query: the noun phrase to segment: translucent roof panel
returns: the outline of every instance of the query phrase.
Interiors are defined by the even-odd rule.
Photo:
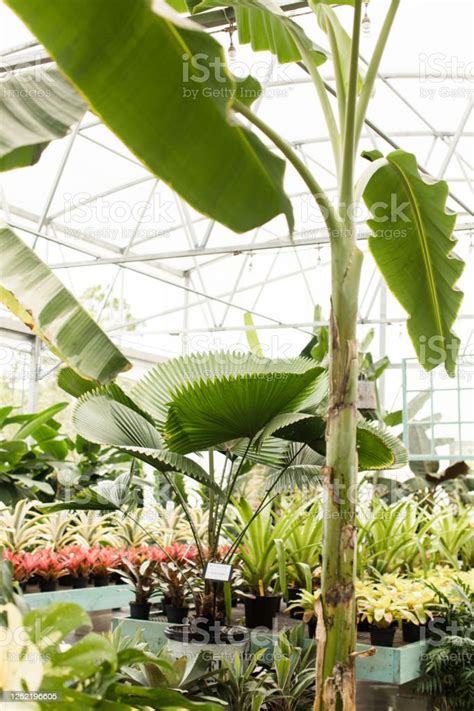
[[[322,220],[299,176],[289,167],[286,173],[286,189],[292,199],[297,225],[292,239],[282,216],[248,234],[238,235],[198,214],[164,184],[154,178],[95,116],[88,113],[66,138],[50,144],[37,165],[0,175],[2,207],[7,219],[99,319],[111,336],[129,350],[159,358],[209,348],[246,347],[243,312],[250,309],[268,355],[295,355],[311,335],[314,304],[320,304],[327,319],[330,287],[329,250]],[[459,285],[467,293],[456,329],[462,338],[464,351],[469,353],[473,311],[472,294],[472,196],[473,192],[472,49],[473,4],[468,0],[447,3],[440,0],[402,2],[382,64],[360,149],[378,149],[385,153],[398,146],[415,153],[421,166],[434,176],[447,178],[451,190],[449,206],[458,213],[456,232],[459,253],[469,263]],[[336,194],[335,169],[320,110],[307,74],[297,65],[277,66],[269,53],[256,53],[237,44],[237,58],[228,61],[236,75],[254,74],[265,87],[257,106],[258,114],[292,143],[329,193]],[[394,366],[414,354],[404,326],[405,314],[381,283],[366,247],[367,230],[361,223],[360,240],[365,255],[360,308],[361,333],[375,327],[374,356],[388,352]],[[19,20],[4,5],[0,5],[0,48],[3,66],[46,59],[46,54]],[[367,6],[374,32],[362,38],[361,67],[369,56],[389,1],[379,0]],[[304,7],[290,13],[320,45],[326,45],[314,18]],[[227,49],[229,38],[224,26],[212,32]],[[349,27],[350,8],[339,8],[341,19]],[[334,79],[329,66],[321,71],[330,87]],[[362,158],[356,167],[360,173],[364,167]]]

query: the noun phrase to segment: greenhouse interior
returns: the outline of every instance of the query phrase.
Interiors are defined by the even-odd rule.
[[[474,523],[473,148],[474,9],[470,0],[229,0],[1,0],[0,13],[0,709],[36,710],[367,711],[466,711],[474,708]]]

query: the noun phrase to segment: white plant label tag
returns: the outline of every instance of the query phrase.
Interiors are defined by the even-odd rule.
[[[228,564],[224,564],[215,562],[209,562],[206,566],[204,572],[204,579],[219,582],[228,582],[231,580],[232,572],[232,565]]]
[[[362,380],[358,380],[358,409],[376,409],[377,405],[375,383],[372,381]]]

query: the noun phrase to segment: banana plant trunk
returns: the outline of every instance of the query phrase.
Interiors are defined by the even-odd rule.
[[[357,469],[356,428],[357,416],[358,351],[356,336],[358,296],[362,255],[356,244],[354,225],[347,220],[341,226],[340,235],[333,237],[332,258],[332,291],[330,325],[330,395],[326,430],[327,448],[326,465],[324,469],[324,526],[321,606],[317,630],[317,690],[314,711],[350,711],[355,709],[355,683],[354,658],[356,629],[355,618],[356,513]]]
[[[356,629],[355,619],[356,509],[357,483],[357,454],[356,443],[358,356],[356,335],[358,295],[362,255],[355,242],[354,226],[347,221],[342,228],[340,237],[334,241],[332,253],[332,290],[330,328],[330,396],[326,432],[327,448],[326,465],[324,469],[324,522],[321,608],[317,628],[317,690],[314,711],[355,710],[354,658]]]

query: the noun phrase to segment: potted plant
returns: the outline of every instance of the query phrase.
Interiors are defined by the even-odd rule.
[[[435,599],[435,592],[426,583],[423,579],[409,578],[402,576],[393,574],[382,576],[383,583],[394,589],[394,596],[398,601],[399,610],[401,622],[403,641],[409,643],[419,641],[422,633],[426,629],[426,625],[429,619],[433,616],[432,609]]]
[[[153,560],[133,561],[126,556],[121,560],[121,568],[111,569],[111,572],[117,572],[120,576],[122,582],[127,583],[134,590],[135,596],[135,600],[130,603],[130,617],[135,619],[148,620],[150,615],[151,603],[151,598],[159,591],[159,583],[156,574],[156,564]]]
[[[190,592],[189,585],[189,576],[185,573],[189,572],[189,566],[186,571],[187,559],[182,559],[179,563],[177,560],[171,561],[164,561],[159,564],[156,569],[156,575],[159,582],[160,588],[164,595],[165,601],[163,606],[168,622],[173,623],[183,624],[188,615],[189,611]]]
[[[392,588],[376,582],[369,581],[357,584],[357,612],[360,620],[367,620],[369,624],[370,640],[372,645],[379,646],[392,647],[397,624],[401,624],[401,616],[400,605]]]
[[[34,560],[33,564],[35,573],[38,578],[39,587],[42,592],[56,591],[58,579],[67,574],[67,568],[66,561],[50,549],[41,549],[32,554]]]
[[[89,551],[79,546],[71,545],[63,549],[58,553],[58,557],[63,561],[68,573],[71,577],[71,584],[73,589],[86,588],[89,582],[89,577],[91,570],[91,563],[89,559]]]
[[[10,561],[12,566],[14,579],[19,583],[22,590],[25,590],[28,583],[32,578],[35,572],[35,557],[29,552],[21,552],[15,553],[8,550],[3,550],[2,555],[3,559]]]
[[[121,551],[108,546],[106,547],[96,546],[88,550],[88,556],[93,582],[95,587],[101,587],[109,584],[110,577],[109,570],[118,566],[121,559]]]
[[[290,616],[295,619],[303,619],[304,610],[293,604],[300,596],[301,591],[311,591],[320,585],[321,567],[320,569],[323,524],[321,503],[317,501],[309,505],[298,497],[295,503],[282,507],[281,515],[289,517],[293,524],[283,541],[286,569],[286,580],[287,590],[285,596],[290,604]]]
[[[321,590],[315,590],[311,592],[307,590],[301,590],[295,600],[288,605],[287,610],[291,613],[292,609],[296,609],[299,613],[300,609],[303,611],[301,620],[307,624],[309,637],[314,639],[317,626],[317,607],[321,594]]]
[[[229,523],[227,530],[232,540],[239,540],[236,558],[238,562],[239,593],[244,599],[246,626],[250,628],[261,627],[272,628],[274,619],[280,608],[282,593],[277,591],[278,587],[285,590],[285,582],[281,580],[286,561],[280,559],[279,554],[282,550],[278,543],[288,535],[295,522],[292,517],[277,516],[269,506],[263,510],[257,516],[247,500],[235,501],[232,509],[234,516],[233,526]],[[279,572],[281,573],[279,587],[277,581]],[[245,531],[243,537],[235,532]]]

